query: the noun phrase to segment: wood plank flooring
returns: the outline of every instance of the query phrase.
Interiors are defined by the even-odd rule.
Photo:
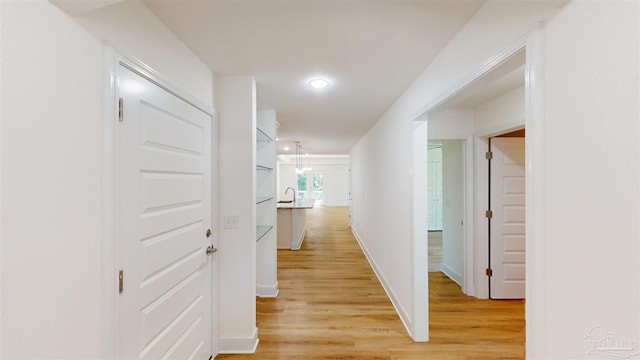
[[[442,264],[443,242],[443,235],[442,231],[427,231],[428,239],[428,272],[440,272]]]
[[[441,273],[430,273],[430,343],[415,343],[408,336],[400,320],[348,227],[348,208],[318,207],[308,211],[308,232],[300,251],[278,250],[278,275],[280,292],[277,298],[257,298],[257,321],[260,343],[254,355],[218,355],[216,359],[240,360],[245,359],[524,359],[524,301],[480,300],[463,295],[458,286]]]

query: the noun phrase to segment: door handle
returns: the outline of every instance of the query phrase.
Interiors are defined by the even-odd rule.
[[[211,255],[217,252],[218,250],[218,249],[212,246],[208,246],[206,250],[206,255]]]

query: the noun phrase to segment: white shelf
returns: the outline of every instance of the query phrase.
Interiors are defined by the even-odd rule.
[[[256,165],[256,170],[263,171],[273,171],[273,168],[260,165]]]
[[[259,142],[271,142],[274,140],[269,136],[264,132],[264,131],[259,128],[255,128],[257,129],[256,136],[256,141]]]
[[[256,204],[260,204],[271,200],[273,199],[273,197],[263,196],[258,196],[256,199]]]
[[[256,242],[260,241],[271,229],[272,231],[273,226],[263,225],[257,225],[256,228]]]

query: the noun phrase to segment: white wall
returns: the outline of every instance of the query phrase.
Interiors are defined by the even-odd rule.
[[[500,96],[490,100],[478,106],[474,110],[474,130],[476,134],[483,135],[489,134],[497,129],[504,129],[507,125],[520,126],[524,126],[525,108],[525,92],[524,85]]]
[[[133,55],[140,60],[170,79],[187,93],[192,95],[207,105],[213,107],[214,101],[214,91],[212,71],[183,43],[149,9],[139,2],[131,1],[124,1],[119,3],[109,6],[74,19],[95,37],[109,42],[119,49]]]
[[[454,140],[442,141],[442,151],[443,157],[442,161],[443,183],[443,238],[442,271],[459,284],[462,285],[464,272],[464,225],[465,215],[464,182],[465,178],[464,169],[465,165],[464,152],[464,145],[462,141]]]
[[[2,342],[3,337],[2,334],[2,325],[3,321],[2,312],[2,301],[3,297],[2,276],[3,263],[2,260],[2,239],[4,234],[3,230],[3,220],[2,211],[4,207],[3,205],[3,195],[4,191],[3,184],[2,168],[3,148],[4,150],[2,131],[2,84],[3,84],[2,80],[3,48],[4,47],[0,46],[0,356],[1,358],[3,353]],[[2,43],[3,15],[2,17],[3,9],[0,3],[0,44]]]
[[[534,359],[582,359],[596,356],[587,354],[594,346],[583,338],[587,329],[598,326],[625,340],[639,344],[639,302],[638,222],[640,205],[639,192],[639,103],[639,11],[637,2],[571,2],[543,30],[544,69],[539,78],[543,80],[544,99],[542,133],[544,148],[534,150],[545,155],[542,166],[532,170],[539,182],[536,188],[543,189],[539,228],[535,229],[546,250],[544,256],[527,266],[536,272],[536,279],[527,292],[527,357]],[[413,84],[359,142],[352,152],[354,190],[353,224],[402,317],[409,319],[402,311],[410,312],[414,294],[411,288],[411,265],[400,259],[410,259],[411,199],[395,190],[405,188],[410,180],[410,150],[408,144],[412,119],[427,108],[433,99],[534,27],[538,20],[551,18],[554,4],[547,2],[516,3],[488,2],[457,35]],[[395,240],[393,247],[386,244],[390,233]]]
[[[640,115],[639,92],[640,70],[640,4],[636,2],[579,2],[570,4],[545,30],[545,118],[545,184],[546,260],[547,281],[546,285],[547,327],[541,330],[547,342],[548,358],[584,358],[593,345],[583,339],[587,329],[598,326],[623,339],[634,343],[636,355],[640,347],[639,242],[640,195],[639,191]]]
[[[75,20],[47,1],[4,2],[0,4],[2,45],[1,74],[1,187],[2,240],[1,267],[1,358],[98,358],[110,356],[110,349],[103,347],[103,340],[108,337],[108,320],[103,317],[105,287],[103,269],[102,185],[103,125],[103,94],[106,88],[102,78],[104,71],[102,40],[108,40],[151,65],[207,104],[213,104],[212,73],[140,3],[122,3],[109,10],[109,16],[100,17],[102,32],[93,34],[89,22]]]
[[[428,135],[429,139],[437,140],[456,139],[464,139],[475,134],[479,136],[489,134],[496,129],[502,129],[509,125],[524,126],[525,96],[525,90],[523,85],[495,98],[489,100],[472,108],[451,109],[442,111],[435,114],[429,114],[428,125]]]
[[[256,290],[256,115],[256,93],[255,80],[248,76],[225,76],[217,78],[217,105],[219,112],[219,213],[218,226],[220,230],[219,253],[219,319],[220,353],[253,352],[257,343],[256,312],[255,304]],[[237,228],[225,228],[224,217],[237,217],[238,224]]]
[[[474,123],[474,113],[473,109],[453,109],[440,112],[440,113],[432,115],[430,114],[427,124],[428,128],[428,140],[464,139],[473,135],[475,130]]]
[[[324,172],[324,206],[349,206],[349,158],[305,158],[305,164],[313,168],[312,172]],[[291,199],[291,191],[286,196],[284,193],[287,187],[292,187],[298,191],[297,186],[297,175],[295,171],[295,160],[292,159],[293,163],[279,160],[278,165],[278,199]]]

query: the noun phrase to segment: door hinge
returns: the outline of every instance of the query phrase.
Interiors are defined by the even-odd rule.
[[[485,212],[485,216],[488,218],[492,218],[493,215],[492,210],[488,210]]]
[[[487,160],[491,160],[493,157],[493,155],[491,151],[487,151],[489,152],[486,152],[485,156]]]
[[[490,277],[494,274],[493,273],[491,268],[487,268],[486,271],[486,275]]]
[[[119,293],[122,294],[124,289],[123,278],[123,270],[120,270],[119,273]]]
[[[118,107],[118,118],[119,122],[123,122],[123,98],[119,98]]]

